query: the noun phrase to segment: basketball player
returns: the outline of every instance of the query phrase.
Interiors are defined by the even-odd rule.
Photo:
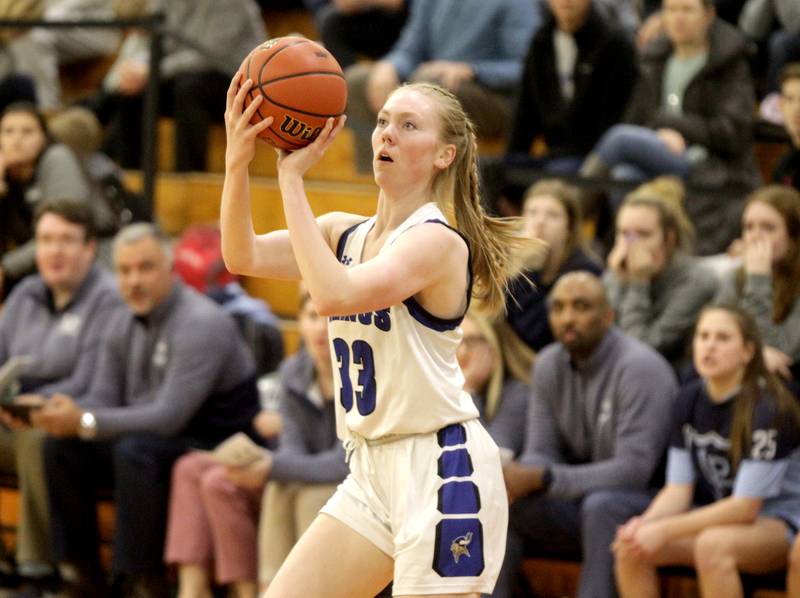
[[[223,256],[229,269],[242,274],[304,280],[321,315],[328,315],[337,402],[337,428],[347,450],[351,472],[288,557],[266,592],[265,597],[372,597],[394,578],[394,596],[472,596],[491,592],[503,558],[507,521],[507,502],[497,447],[478,422],[478,412],[465,390],[456,355],[461,334],[459,326],[473,294],[490,307],[502,306],[504,286],[511,269],[511,252],[518,241],[516,222],[487,217],[479,204],[475,133],[456,98],[430,83],[404,86],[393,92],[379,113],[372,137],[374,177],[380,189],[377,213],[372,219],[338,212],[314,218],[304,190],[303,174],[320,159],[344,124],[331,118],[311,146],[291,153],[279,152],[278,177],[288,229],[255,236],[251,216],[247,167],[253,157],[256,135],[270,123],[249,124],[261,97],[243,111],[243,98],[253,83],[246,81],[237,93],[238,77],[233,80],[228,94],[226,112],[226,174],[222,197]],[[447,225],[446,213],[452,213],[458,230]]]

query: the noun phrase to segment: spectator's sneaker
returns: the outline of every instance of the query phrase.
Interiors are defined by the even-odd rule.
[[[759,115],[761,119],[769,123],[780,126],[784,126],[785,123],[783,115],[780,108],[780,93],[776,92],[772,92],[765,97],[761,102],[759,108]]]

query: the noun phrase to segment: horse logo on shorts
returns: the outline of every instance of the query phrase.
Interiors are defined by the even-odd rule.
[[[466,534],[458,537],[453,540],[450,546],[450,548],[455,562],[457,565],[461,556],[471,557],[468,547],[472,540],[473,532],[469,532]]]

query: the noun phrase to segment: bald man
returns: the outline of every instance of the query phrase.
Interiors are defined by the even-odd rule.
[[[532,382],[532,394],[528,409],[525,448],[518,462],[509,463],[503,468],[511,505],[506,559],[493,597],[510,597],[514,577],[527,547],[536,555],[584,557],[578,597],[606,598],[615,595],[611,546],[617,526],[644,510],[652,496],[648,488],[667,446],[673,403],[678,390],[672,368],[656,351],[618,330],[600,278],[582,270],[561,277],[551,292],[548,305],[549,321],[556,341],[538,354]]]

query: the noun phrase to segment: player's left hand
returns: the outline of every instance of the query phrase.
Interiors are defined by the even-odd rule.
[[[320,160],[343,127],[346,121],[346,115],[342,115],[338,119],[328,118],[324,127],[315,140],[306,147],[291,152],[275,148],[278,155],[278,174],[280,179],[281,175],[291,174],[303,177],[306,172]]]
[[[666,545],[668,539],[666,527],[665,527],[662,519],[658,521],[645,522],[634,531],[630,547],[638,557],[650,560]]]
[[[272,453],[266,452],[264,457],[246,467],[226,467],[225,475],[234,484],[239,487],[244,489],[257,490],[264,486],[271,470],[272,464]]]
[[[233,166],[250,164],[255,155],[256,147],[255,142],[261,132],[271,125],[274,119],[270,116],[253,126],[250,121],[263,100],[262,94],[257,95],[247,108],[244,108],[245,97],[254,83],[249,79],[243,80],[244,75],[238,71],[232,79],[227,92],[224,117],[226,133],[226,147],[225,160],[226,168]]]

